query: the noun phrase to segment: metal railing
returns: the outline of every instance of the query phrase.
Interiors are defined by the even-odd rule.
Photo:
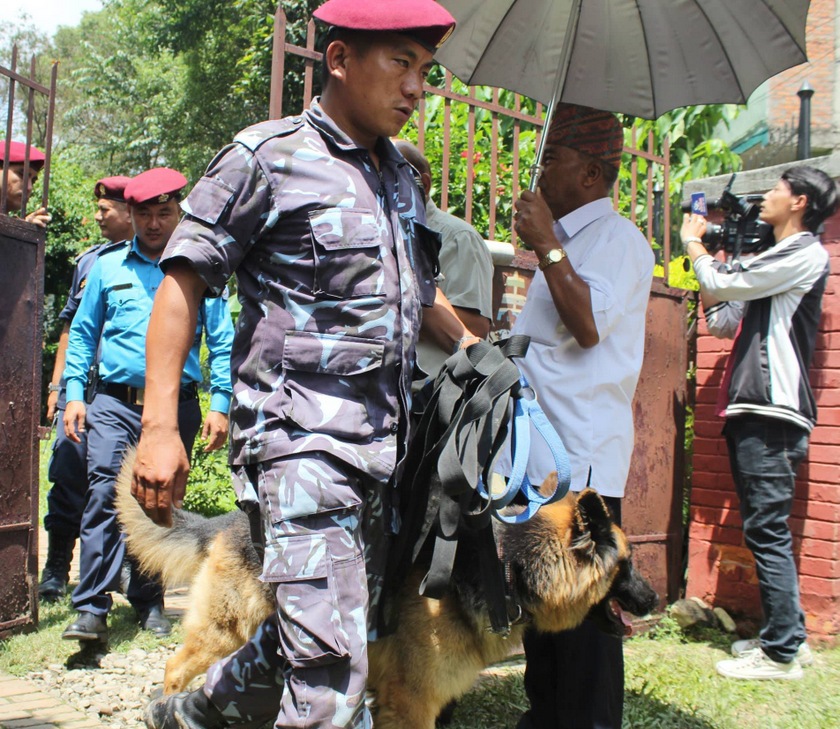
[[[48,199],[52,142],[58,63],[52,62],[50,73],[50,86],[46,87],[36,81],[37,64],[35,55],[30,59],[29,76],[22,75],[18,69],[18,49],[16,45],[12,48],[11,69],[0,65],[0,78],[6,79],[8,84],[8,100],[2,174],[2,185],[0,191],[0,213],[8,213],[8,185],[10,146],[15,128],[14,123],[17,85],[24,86],[25,102],[26,130],[24,141],[27,147],[23,166],[23,179],[27,180],[29,176],[30,161],[29,148],[33,140],[33,127],[36,114],[36,93],[46,97],[45,160],[41,174],[42,184],[41,206],[46,207]],[[25,219],[28,200],[28,186],[24,183],[20,217]]]

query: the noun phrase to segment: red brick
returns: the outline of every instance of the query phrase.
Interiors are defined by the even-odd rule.
[[[700,437],[695,434],[693,445],[693,450],[695,455],[699,454],[706,455],[727,455],[727,450],[724,438],[719,435],[715,437]],[[838,473],[840,473],[840,467],[838,467]]]
[[[733,508],[737,508],[736,502],[737,498],[734,491],[698,488],[694,487],[691,492],[691,505]]]
[[[840,543],[822,540],[804,538],[795,542],[795,553],[805,556],[829,560],[836,560],[840,561]]]
[[[816,369],[821,367],[840,368],[840,351],[830,351],[825,349],[816,350],[812,363],[812,367]]]
[[[824,522],[807,519],[802,525],[801,529],[797,529],[796,533],[800,534],[804,537],[833,541],[840,541],[840,527],[835,523]]]
[[[715,488],[728,486],[734,494],[734,485],[731,481],[731,477],[728,471],[725,473],[714,473],[700,472],[695,470],[692,474],[692,487],[709,488],[713,489]]]
[[[707,334],[705,335],[699,335],[697,339],[697,353],[717,353],[726,356],[731,349],[732,344],[731,340],[720,339],[716,337]]]
[[[840,579],[828,579],[813,577],[803,574],[800,578],[800,589],[803,594],[815,595],[815,596],[835,599],[840,598]]]
[[[722,509],[707,507],[698,507],[692,506],[692,518],[703,523],[714,524],[720,526],[740,526],[740,515],[737,508]]]
[[[743,543],[743,536],[740,524],[734,527],[722,527],[718,525],[693,522],[689,528],[689,534],[691,542],[704,543],[708,545],[738,545]]]
[[[813,469],[811,475],[811,480],[808,486],[808,496],[815,501],[837,504],[840,503],[840,483],[824,483],[816,482],[813,478]]]
[[[840,458],[840,446],[810,443],[809,447],[808,456],[808,461],[818,463],[832,464],[837,463]]]
[[[730,466],[728,456],[720,455],[704,455],[695,453],[693,460],[693,465],[695,470],[718,473],[730,473]]]
[[[840,581],[840,562],[833,560],[820,559],[805,556],[798,559],[798,569],[801,577],[806,576],[816,578]]]
[[[828,408],[824,407],[820,407],[818,414],[818,423],[825,425],[840,425],[840,408],[834,407]]]
[[[818,425],[812,432],[809,440],[811,445],[831,445],[837,448],[837,456],[840,456],[840,431],[840,427]],[[831,463],[836,463],[838,459],[836,457]]]
[[[809,520],[835,523],[840,522],[840,504],[835,504],[809,500],[806,507],[806,515]]]
[[[810,480],[830,484],[836,484],[840,483],[840,466],[812,462],[807,465],[807,472]]]

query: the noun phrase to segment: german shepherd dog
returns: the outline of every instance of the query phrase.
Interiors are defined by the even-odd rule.
[[[528,624],[545,633],[576,628],[588,614],[616,636],[626,634],[623,609],[640,616],[655,609],[657,594],[633,567],[627,539],[596,492],[588,490],[543,507],[528,522],[514,525],[499,522],[493,526],[502,559],[512,577],[513,598],[520,607],[522,619],[514,624],[508,638],[489,631],[490,621],[468,536],[461,536],[450,592],[438,601],[417,594],[425,570],[417,568],[409,575],[398,598],[399,623],[396,632],[369,645],[369,684],[377,729],[432,729],[441,709],[470,689],[482,668],[507,657]],[[214,662],[239,648],[276,607],[270,586],[260,581],[261,565],[253,548],[247,516],[238,511],[212,518],[175,510],[172,528],[158,527],[146,516],[129,491],[134,455],[128,454],[117,483],[116,508],[124,530],[127,548],[148,574],[159,574],[166,587],[191,583],[189,605],[183,619],[184,644],[166,663],[164,693],[178,693]],[[548,490],[554,483],[551,476],[542,487]]]

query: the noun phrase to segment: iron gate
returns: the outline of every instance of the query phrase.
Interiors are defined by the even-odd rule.
[[[6,214],[8,165],[2,165],[2,191],[0,197],[0,358],[0,518],[0,639],[13,632],[36,628],[38,620],[37,584],[38,556],[39,430],[41,379],[42,325],[44,275],[45,231],[41,228]],[[21,85],[25,119],[25,142],[31,145],[37,96],[45,97],[45,162],[41,172],[42,193],[39,204],[46,206],[48,196],[51,142],[57,72],[57,64],[52,64],[49,88],[36,82],[36,58],[31,59],[29,78],[18,72],[17,48],[13,48],[10,68],[0,66],[0,80],[8,84],[8,105],[5,141],[11,140],[15,131],[16,88]],[[20,216],[25,216],[27,205],[25,188]],[[24,180],[27,176],[28,157],[24,163]]]

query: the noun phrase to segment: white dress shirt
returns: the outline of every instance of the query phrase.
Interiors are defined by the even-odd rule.
[[[570,458],[572,478],[571,490],[578,491],[586,487],[591,467],[591,486],[606,496],[623,497],[634,441],[632,402],[643,360],[646,314],[655,257],[648,243],[636,226],[613,210],[610,199],[605,197],[575,210],[555,223],[555,232],[576,272],[590,287],[593,312],[600,342],[589,350],[581,348],[559,317],[543,272],[537,271],[528,291],[525,305],[510,333],[527,335],[532,339],[526,357],[515,361],[538,395],[538,401],[563,440]],[[532,483],[540,484],[555,467],[552,454],[534,428],[527,471]],[[509,474],[509,456],[504,452],[496,470]]]

